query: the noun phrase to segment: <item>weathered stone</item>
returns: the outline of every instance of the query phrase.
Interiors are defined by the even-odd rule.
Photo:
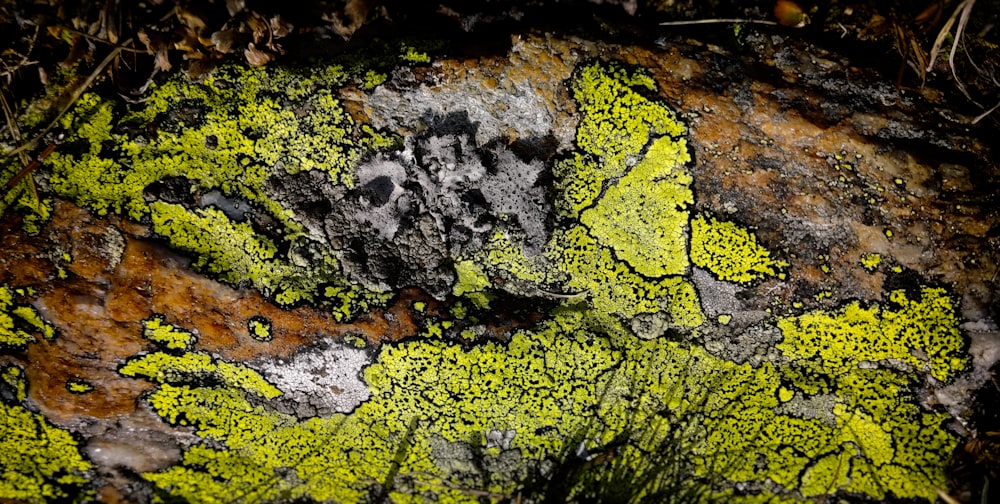
[[[36,177],[42,206],[4,214],[0,305],[5,433],[60,461],[68,477],[4,460],[4,470],[37,483],[31,496],[0,485],[0,496],[32,501],[87,492],[103,500],[146,501],[161,493],[192,500],[468,500],[542,492],[530,483],[567,474],[564,491],[583,499],[609,490],[608,478],[622,475],[635,496],[684,487],[703,499],[815,499],[830,493],[846,498],[934,500],[970,412],[972,394],[996,359],[994,214],[988,211],[995,184],[990,148],[963,124],[929,124],[937,105],[872,80],[835,54],[751,32],[752,59],[694,41],[663,41],[658,50],[553,37],[515,36],[508,54],[462,60],[401,48],[397,66],[371,86],[370,75],[334,65],[305,69],[226,69],[198,84],[176,79],[157,86],[146,104],[128,105],[88,94],[69,115],[70,137]],[[76,436],[55,443],[25,430],[29,423]]]

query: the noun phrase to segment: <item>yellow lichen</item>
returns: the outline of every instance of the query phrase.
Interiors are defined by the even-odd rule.
[[[720,279],[738,283],[748,283],[767,276],[776,276],[788,263],[773,259],[770,252],[758,244],[755,235],[731,222],[718,221],[713,217],[699,215],[691,221],[691,261],[696,265],[711,272]]]
[[[166,348],[172,350],[183,350],[190,349],[194,344],[196,340],[195,336],[188,331],[178,328],[170,324],[165,324],[163,315],[157,315],[142,321],[143,329],[143,336],[147,339],[151,341],[162,345]]]
[[[269,341],[273,338],[271,322],[267,318],[260,316],[253,316],[248,321],[248,331],[251,337],[259,341]]]
[[[0,500],[39,503],[77,499],[92,497],[85,487],[90,482],[87,473],[92,465],[81,457],[76,441],[68,432],[53,425],[40,414],[32,412],[22,405],[7,403],[0,399]],[[16,395],[18,401],[24,401],[26,385],[23,371],[13,366],[6,366],[0,372],[4,381],[0,386],[9,386],[18,391]]]
[[[56,330],[51,324],[47,323],[35,309],[28,305],[16,305],[14,299],[14,293],[7,285],[0,285],[0,345],[12,348],[20,348],[35,341],[35,337],[28,331],[34,330],[40,332],[45,339],[50,341],[56,337]]]

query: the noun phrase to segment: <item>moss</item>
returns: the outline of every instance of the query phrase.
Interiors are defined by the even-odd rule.
[[[192,348],[196,341],[196,337],[190,332],[165,323],[163,315],[155,315],[142,321],[143,331],[143,337],[153,342],[161,345],[168,350],[187,350]]]
[[[262,316],[253,316],[248,321],[248,332],[253,339],[260,341],[269,341],[273,338],[271,321]]]
[[[77,443],[69,433],[51,424],[42,416],[29,410],[21,405],[0,400],[0,500],[12,500],[33,503],[40,503],[92,497],[86,487],[89,481],[87,474],[92,465],[80,455]],[[5,383],[20,391],[17,395],[19,401],[23,401],[26,385],[22,370],[9,365],[0,371]]]
[[[43,320],[40,314],[32,306],[15,304],[14,293],[7,285],[0,285],[0,346],[11,348],[22,348],[36,340],[31,331],[38,331],[45,339],[50,341],[56,337],[56,330],[52,325]]]
[[[739,283],[747,283],[766,277],[779,275],[781,270],[787,266],[786,262],[772,258],[770,252],[758,244],[754,235],[731,222],[721,222],[712,217],[700,215],[691,220],[691,259],[694,264],[711,272],[721,280]]]

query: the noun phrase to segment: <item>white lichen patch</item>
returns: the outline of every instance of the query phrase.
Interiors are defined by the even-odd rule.
[[[269,360],[258,363],[254,366],[273,384],[285,393],[282,399],[278,401],[279,407],[300,417],[327,416],[336,412],[346,413],[351,411],[370,397],[370,392],[360,377],[361,370],[372,362],[366,351],[336,342],[326,341],[317,346],[297,354],[289,359]]]

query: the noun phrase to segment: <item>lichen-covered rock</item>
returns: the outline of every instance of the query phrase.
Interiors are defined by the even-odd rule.
[[[870,118],[851,117],[822,129],[789,106],[792,94],[820,92],[740,79],[719,71],[737,57],[684,44],[650,49],[528,37],[516,40],[507,55],[464,61],[423,54],[403,45],[392,69],[330,63],[307,69],[222,69],[199,84],[173,78],[153,88],[144,103],[126,104],[88,93],[64,120],[71,134],[35,178],[47,205],[28,219],[7,213],[0,295],[3,430],[17,434],[42,466],[0,450],[0,467],[25,485],[0,488],[0,498],[40,501],[88,492],[135,501],[481,501],[560,495],[571,499],[732,501],[933,500],[948,484],[945,469],[962,436],[970,389],[985,380],[989,351],[981,335],[997,331],[990,316],[992,256],[959,270],[947,264],[969,250],[984,251],[994,218],[931,202],[947,191],[965,190],[963,207],[979,204],[970,187],[938,184],[890,138],[893,129],[863,139]],[[121,447],[126,432],[143,432],[156,441],[145,458]],[[964,154],[979,163],[989,153],[971,138]]]

